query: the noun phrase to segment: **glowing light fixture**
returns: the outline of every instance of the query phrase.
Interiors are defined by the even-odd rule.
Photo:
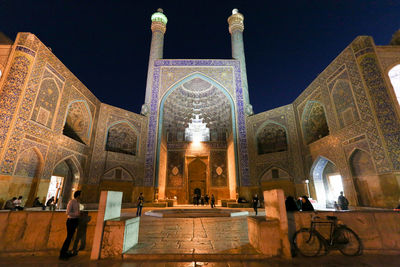
[[[199,115],[193,115],[196,117],[191,119],[192,121],[185,130],[185,140],[188,141],[192,141],[195,145],[195,143],[200,144],[200,142],[205,141],[209,141],[209,139],[210,133],[209,128],[206,127],[206,123],[203,123],[203,119],[199,119]]]
[[[161,22],[165,24],[167,24],[168,20],[166,16],[161,12],[154,12],[156,13],[152,14],[151,19],[153,21],[157,21]]]

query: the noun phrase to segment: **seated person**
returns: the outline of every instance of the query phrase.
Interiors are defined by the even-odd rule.
[[[23,207],[22,206],[22,198],[24,197],[20,196],[19,195],[18,199],[14,200],[13,202],[15,210],[22,210],[25,208]]]
[[[248,203],[248,202],[245,198],[241,197],[238,198],[238,203]]]
[[[49,210],[55,210],[54,196],[52,196],[46,203],[46,207],[49,207]]]
[[[18,200],[16,199],[18,198],[14,197],[11,199],[6,201],[4,208],[6,210],[15,210],[14,204],[13,204],[15,200]]]
[[[41,207],[44,211],[45,209],[45,205],[43,204],[39,201],[39,197],[36,197],[34,200],[33,205],[31,206],[36,207]]]

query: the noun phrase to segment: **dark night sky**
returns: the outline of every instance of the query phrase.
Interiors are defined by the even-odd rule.
[[[0,29],[13,40],[18,32],[32,32],[45,44],[50,47],[59,59],[103,102],[139,113],[144,100],[148,58],[151,37],[150,24],[150,16],[158,7],[162,7],[169,20],[164,45],[164,58],[212,58],[227,59],[231,58],[230,36],[228,30],[227,19],[233,8],[237,8],[245,17],[245,29],[244,36],[250,99],[256,113],[291,103],[334,58],[358,35],[372,35],[378,45],[388,44],[393,33],[400,28],[400,1],[339,0],[293,1],[200,1],[134,1],[30,0],[0,0]]]

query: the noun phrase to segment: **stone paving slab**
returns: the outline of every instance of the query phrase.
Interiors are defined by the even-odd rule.
[[[224,255],[233,254],[237,254],[236,258],[248,257],[238,255],[243,254],[262,257],[249,243],[247,225],[247,217],[216,217],[212,218],[208,217],[204,218],[161,218],[149,216],[142,216],[141,219],[139,233],[139,243],[134,247],[128,251],[124,257],[129,258],[128,254],[133,254],[136,259],[143,254],[144,259],[146,255],[163,254],[168,254],[170,258],[183,260],[188,259],[194,259],[196,254],[212,255],[219,254]],[[180,254],[194,254],[190,255],[177,256]]]

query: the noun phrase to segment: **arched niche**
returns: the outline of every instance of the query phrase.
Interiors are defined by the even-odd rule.
[[[332,88],[331,96],[334,103],[335,109],[339,123],[341,128],[351,124],[358,120],[358,115],[353,95],[351,86],[349,81],[340,79],[336,81],[333,90]]]
[[[377,181],[376,172],[373,161],[370,155],[366,152],[362,150],[355,149],[351,155],[349,159],[349,163],[353,179],[355,190],[357,195],[357,199],[360,206],[371,206],[372,202],[371,189]]]
[[[38,176],[41,169],[42,161],[42,156],[40,152],[37,148],[31,148],[22,152],[19,156],[17,160],[17,163],[14,171],[14,175],[16,176],[33,178]]]
[[[275,166],[271,166],[270,168],[266,169],[264,173],[262,173],[261,178],[260,176],[259,182],[261,189],[261,191],[264,191],[274,189],[282,189],[284,192],[285,196],[295,196],[295,189],[294,184],[292,180],[292,178],[289,172],[279,167]]]
[[[392,86],[394,90],[395,95],[397,99],[398,103],[400,103],[400,64],[393,66],[388,72],[388,75],[390,79]]]
[[[319,156],[314,162],[310,172],[310,174],[318,203],[318,207],[323,208],[334,208],[334,202],[337,201],[341,191],[344,191],[343,182],[342,177],[339,170],[334,163],[325,157]]]
[[[56,113],[57,104],[59,99],[60,90],[55,80],[51,78],[48,78],[41,81],[38,95],[36,99],[35,106],[32,114],[31,119],[49,128],[51,128],[54,116]]]
[[[63,130],[63,134],[75,140],[84,144],[88,144],[90,139],[90,134],[92,123],[92,118],[91,113],[86,101],[82,100],[72,101],[68,106],[67,113],[65,121]]]
[[[288,147],[287,136],[286,129],[282,126],[278,124],[272,122],[268,122],[261,127],[256,133],[257,146],[257,150],[259,155],[283,151],[287,151]]]
[[[128,122],[122,121],[124,122],[119,122],[112,125],[108,128],[105,149],[108,151],[132,155],[137,155],[138,139],[138,134],[136,130],[133,125]]]
[[[304,140],[307,145],[318,140],[325,136],[329,135],[329,130],[323,105],[316,101],[308,101],[304,110],[302,116],[301,124],[303,133]]]
[[[37,196],[40,180],[40,178],[44,163],[43,157],[39,150],[35,147],[24,150],[18,157],[16,166],[14,170],[14,176],[29,178],[25,182],[26,186],[26,192],[24,188],[20,188],[16,195],[25,195],[27,192],[26,206],[31,206],[35,197]]]
[[[104,172],[99,187],[99,192],[106,190],[111,191],[118,191],[123,192],[123,197],[122,201],[125,203],[132,202],[132,193],[138,194],[137,190],[135,192],[135,180],[133,175],[128,170],[121,166],[117,166]]]
[[[65,208],[68,202],[73,196],[73,194],[78,188],[79,183],[81,175],[78,161],[72,156],[60,161],[56,164],[53,170],[46,199],[46,200],[53,196],[58,200],[58,207]]]

